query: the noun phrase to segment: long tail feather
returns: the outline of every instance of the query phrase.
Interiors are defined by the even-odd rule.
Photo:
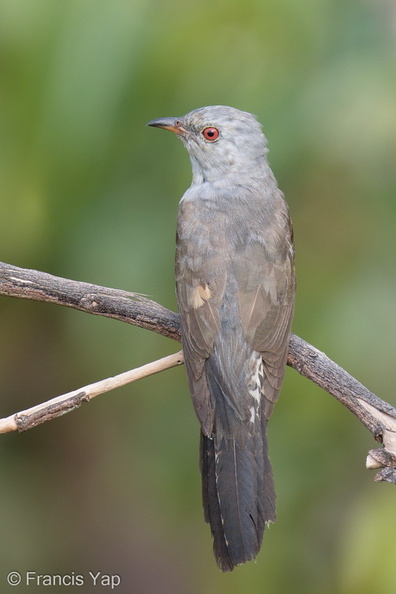
[[[248,437],[243,446],[238,445],[236,440],[223,437],[219,439],[207,437],[201,433],[201,465],[203,500],[205,519],[210,525],[214,541],[214,551],[217,562],[222,571],[232,571],[235,566],[255,558],[260,548],[266,523],[275,521],[275,493],[271,466],[267,452],[266,423],[264,419],[258,431]]]

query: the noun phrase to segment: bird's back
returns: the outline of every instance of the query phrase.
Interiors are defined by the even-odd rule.
[[[289,274],[292,269],[292,254],[287,209],[280,194],[274,194],[275,206],[256,194],[254,187],[228,186],[226,190],[208,183],[204,189],[193,185],[180,204],[176,264],[177,292],[181,317],[182,339],[192,399],[202,428],[200,458],[205,519],[211,524],[216,558],[224,572],[257,556],[261,543],[265,524],[275,520],[275,493],[267,445],[267,420],[278,395],[283,375],[291,319],[293,279],[285,282],[279,271],[286,266]],[[260,351],[261,343],[270,337],[274,321],[287,308],[281,344],[273,337],[274,349],[268,344],[268,353]],[[285,224],[285,233],[274,232],[272,228],[279,224],[279,204],[284,211],[280,219]],[[269,358],[269,368],[265,367],[262,356]]]

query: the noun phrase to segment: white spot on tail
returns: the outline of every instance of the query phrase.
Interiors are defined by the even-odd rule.
[[[249,423],[255,424],[257,419],[260,417],[260,409],[262,393],[263,379],[263,364],[261,356],[259,353],[253,353],[250,363],[250,378],[248,386],[248,390],[249,394],[252,398],[250,409],[250,414]]]
[[[254,406],[253,405],[250,409],[250,414],[251,414],[250,418],[250,422],[253,423],[255,422],[256,412],[256,407]]]
[[[262,391],[263,377],[263,364],[261,356],[258,352],[252,361],[251,377],[248,388],[250,394],[258,404],[261,402]]]

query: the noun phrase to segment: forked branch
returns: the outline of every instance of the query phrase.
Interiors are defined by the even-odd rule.
[[[53,303],[77,309],[93,314],[112,318],[156,332],[164,336],[180,341],[179,319],[178,315],[140,294],[98,286],[93,284],[66,279],[38,271],[20,268],[0,262],[0,295]],[[288,365],[332,395],[355,415],[384,447],[377,450],[371,450],[367,459],[367,468],[382,468],[375,479],[396,483],[396,409],[371,392],[323,353],[292,333],[289,348]],[[176,354],[130,372],[90,385],[0,420],[0,433],[15,430],[25,430],[40,423],[75,409],[98,394],[108,391],[124,384],[182,363],[182,353]]]

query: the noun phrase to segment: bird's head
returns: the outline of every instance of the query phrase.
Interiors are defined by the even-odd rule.
[[[261,168],[266,162],[266,139],[256,118],[249,113],[227,106],[210,106],[197,109],[179,118],[162,118],[150,121],[147,125],[169,130],[177,134],[188,150],[193,168],[193,183],[201,183],[205,181],[218,181],[230,174],[244,175]]]

